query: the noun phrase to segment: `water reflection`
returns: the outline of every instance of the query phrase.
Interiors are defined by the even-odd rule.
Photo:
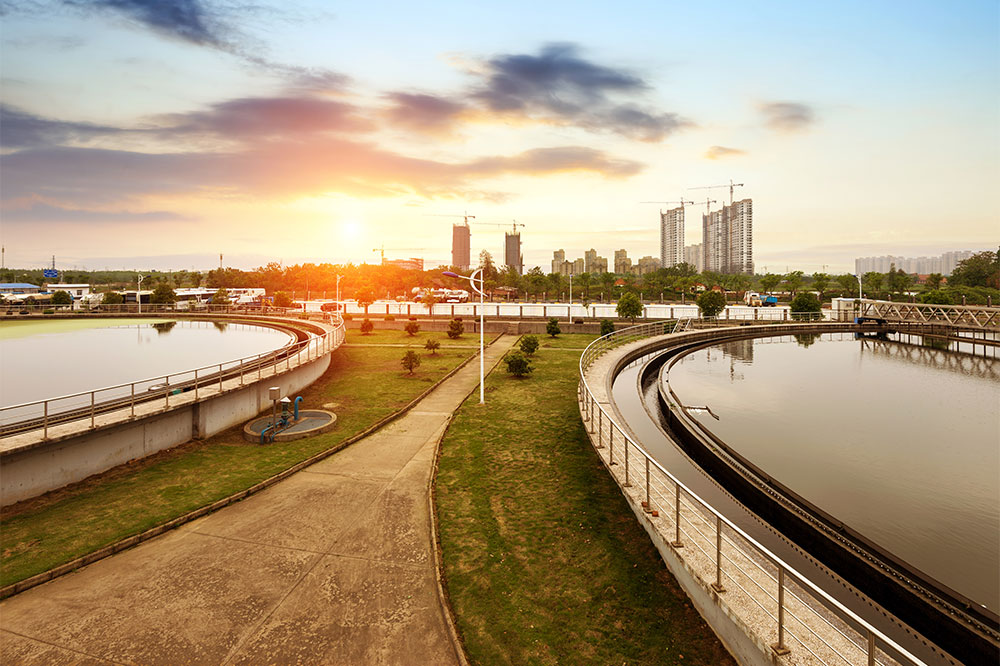
[[[176,321],[167,321],[151,324],[152,328],[155,329],[158,334],[162,335],[169,334],[173,329],[177,323]],[[141,329],[141,326],[137,326],[137,329]]]
[[[685,355],[669,372],[669,382],[682,404],[708,405],[720,420],[703,413],[691,415],[744,456],[791,489],[919,569],[993,610],[1000,607],[1000,366],[995,346],[950,340],[910,336],[854,340],[851,333],[818,336],[784,336],[727,343]]]

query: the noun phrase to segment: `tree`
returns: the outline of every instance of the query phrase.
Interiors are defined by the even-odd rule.
[[[609,319],[602,319],[600,325],[600,335],[604,336],[614,332],[615,328],[614,323]]]
[[[52,296],[50,303],[53,305],[69,305],[73,303],[73,298],[69,293],[63,290],[57,290]]]
[[[176,302],[176,296],[174,291],[171,287],[169,283],[161,282],[156,285],[150,298],[150,302],[156,304],[164,304]]]
[[[368,315],[368,308],[376,299],[374,289],[370,284],[362,286],[356,293],[355,296],[358,305],[364,309],[365,315]]]
[[[525,335],[520,342],[519,347],[522,352],[528,356],[532,356],[539,348],[539,341],[537,337],[533,335]]]
[[[878,272],[871,271],[865,273],[862,277],[862,281],[864,289],[868,294],[870,298],[876,297],[881,290],[885,275]]]
[[[405,332],[410,336],[415,336],[419,332],[420,328],[419,324],[414,321],[408,321],[404,328]]]
[[[415,369],[421,365],[421,357],[413,350],[407,350],[401,359],[401,363],[404,369],[408,370],[408,374],[412,375]]]
[[[361,323],[360,329],[363,335],[369,335],[373,331],[374,327],[373,323],[370,319],[366,318]]]
[[[819,318],[814,315],[820,313],[822,309],[820,300],[816,295],[810,292],[801,292],[794,297],[790,304],[793,319],[805,319],[809,320]]]
[[[896,270],[895,264],[891,264],[889,272],[886,277],[887,287],[891,293],[896,294],[903,292],[910,285],[910,276],[904,271]]]
[[[550,318],[547,323],[546,328],[546,334],[553,338],[559,335],[561,331],[558,320],[555,318]]]
[[[928,275],[925,283],[927,290],[936,290],[940,288],[944,276],[940,273],[932,273]]]
[[[110,291],[104,293],[102,301],[103,305],[119,305],[123,303],[123,296],[119,293]]]
[[[634,323],[636,318],[642,315],[643,311],[643,307],[638,296],[633,292],[625,292],[618,300],[616,307],[616,312],[619,317],[631,319],[631,322]]]
[[[227,291],[225,287],[220,287],[215,293],[212,297],[211,303],[217,305],[230,305],[230,299]]]
[[[602,288],[602,295],[604,295],[605,300],[610,301],[613,297],[614,291],[614,287],[617,277],[612,273],[602,273],[599,278]]]
[[[464,326],[462,322],[456,319],[450,321],[448,330],[447,331],[447,336],[452,339],[458,339],[464,332]]]
[[[583,300],[584,299],[589,299],[591,285],[593,281],[592,275],[588,272],[584,272],[578,276],[578,280]]]
[[[948,291],[937,289],[925,292],[919,296],[920,303],[931,304],[952,305],[956,303]]]
[[[990,251],[978,252],[971,257],[960,262],[953,271],[948,280],[949,286],[989,287],[1000,288],[1000,249],[995,253]]]
[[[431,352],[432,355],[436,355],[436,352],[441,346],[439,341],[435,339],[428,339],[425,344],[425,349]]]
[[[852,293],[856,284],[857,280],[853,274],[843,274],[836,277],[836,281],[840,287],[842,296]]]
[[[524,354],[519,351],[510,351],[504,358],[504,362],[506,366],[506,371],[518,378],[523,378],[532,372],[534,368],[530,366],[530,361]]]
[[[730,281],[729,285],[732,290],[738,292],[745,292],[752,284],[752,280],[751,276],[744,274],[734,274],[730,277]]]
[[[723,293],[715,291],[705,291],[698,296],[696,301],[703,317],[708,318],[715,317],[726,308],[726,300]]]
[[[275,293],[273,301],[275,307],[283,308],[287,308],[292,306],[292,300],[289,294],[283,291],[278,291],[280,292]]]
[[[490,253],[486,250],[481,250],[479,258],[480,267],[483,269],[482,278],[486,280],[496,281],[499,276],[499,272]]]
[[[785,275],[783,279],[788,288],[788,291],[794,296],[804,283],[804,275],[803,271],[797,271],[792,271]]]
[[[813,287],[819,292],[821,300],[826,289],[830,282],[830,277],[828,274],[821,272],[813,273]]]
[[[771,293],[783,279],[781,275],[768,273],[760,278],[759,282],[761,290],[766,293]]]

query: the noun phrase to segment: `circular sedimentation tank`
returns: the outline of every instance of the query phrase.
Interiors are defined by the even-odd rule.
[[[331,430],[336,424],[337,417],[335,413],[324,410],[309,409],[300,411],[298,420],[290,420],[287,426],[280,429],[272,438],[267,437],[265,443],[274,442],[285,442],[313,436]],[[272,415],[267,415],[250,420],[243,428],[244,439],[253,443],[261,443],[261,435],[272,423]]]

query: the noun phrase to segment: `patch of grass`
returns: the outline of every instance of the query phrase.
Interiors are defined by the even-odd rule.
[[[555,349],[584,349],[592,342],[601,336],[594,334],[561,334],[557,337],[543,336],[539,335],[539,339],[542,349],[548,348]]]
[[[375,330],[367,335],[363,335],[355,329],[348,329],[346,343],[377,345],[395,345],[402,344],[415,347],[423,347],[427,339],[432,338],[440,340],[442,347],[479,347],[479,335],[468,331],[461,337],[457,339],[449,339],[445,331],[429,331],[421,330],[412,337],[403,330]],[[494,336],[487,332],[486,342],[488,343]]]
[[[542,348],[533,359],[536,369],[529,379],[516,379],[498,371],[489,375],[487,404],[481,407],[475,394],[458,411],[443,442],[437,482],[437,506],[447,587],[470,660],[476,664],[734,664],[732,660],[674,580],[589,443],[575,403],[578,354]],[[560,335],[560,348],[582,348],[596,336]]]
[[[262,446],[242,440],[242,424],[201,442],[192,442],[124,466],[47,495],[3,509],[0,539],[0,586],[16,582],[160,524],[253,485],[357,433],[400,408],[472,354],[473,350],[443,350],[434,356],[421,352],[422,363],[413,376],[407,376],[400,366],[401,351],[398,347],[342,347],[333,354],[330,369],[314,384],[302,392],[305,407],[320,407],[326,403],[336,403],[332,410],[339,416],[335,430],[311,438]]]

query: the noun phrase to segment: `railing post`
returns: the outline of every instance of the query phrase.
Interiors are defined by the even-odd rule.
[[[240,386],[244,386],[244,360],[241,358],[239,362],[240,378]]]
[[[43,401],[43,438],[47,439],[48,421],[48,414],[49,410],[48,400]]]
[[[681,528],[680,512],[681,508],[681,493],[679,481],[675,481],[674,515],[675,529],[674,539],[670,545],[676,549],[684,547],[684,545],[680,538]]]
[[[597,431],[598,437],[597,448],[603,448],[602,436],[603,416],[603,411],[598,408],[598,426]]]
[[[609,442],[609,467],[618,463],[614,463],[614,444],[612,437]],[[599,411],[599,415],[603,415],[603,411],[600,410],[600,407],[598,407]],[[600,432],[600,426],[599,429]]]
[[[258,354],[257,360],[258,372],[258,381],[262,380],[261,379],[261,354]]]
[[[624,457],[625,467],[625,476],[624,487],[631,487],[630,480],[629,457],[629,442],[628,438],[623,436]],[[614,432],[612,428],[612,444],[613,440]],[[612,422],[612,426],[614,429],[614,422]]]
[[[721,579],[721,555],[722,533],[722,523],[721,516],[717,516],[716,525],[717,530],[716,547],[716,580],[712,587],[717,593],[725,592]]]
[[[873,631],[869,629],[867,632],[867,662],[868,666],[876,666],[876,657],[877,653],[875,641],[875,635]]]
[[[778,569],[778,642],[770,647],[776,655],[782,656],[790,653],[790,651],[784,643],[784,569],[779,564]],[[870,665],[873,662],[869,661]]]
[[[135,413],[135,384],[134,382],[129,386],[131,387],[130,406],[131,412],[130,416],[134,419]]]
[[[645,510],[647,513],[652,510],[650,502],[650,461],[648,455],[644,456],[645,462],[645,498],[646,496],[645,505],[646,503]]]
[[[90,413],[91,419],[91,428],[95,428],[95,392],[91,391],[90,395],[91,399]]]
[[[198,381],[198,369],[196,368],[194,372],[194,377],[195,383],[194,387],[195,391],[195,400],[197,401],[199,396],[198,393],[199,386]]]
[[[220,394],[222,393],[223,389],[223,365],[221,362],[219,365],[219,390]]]

